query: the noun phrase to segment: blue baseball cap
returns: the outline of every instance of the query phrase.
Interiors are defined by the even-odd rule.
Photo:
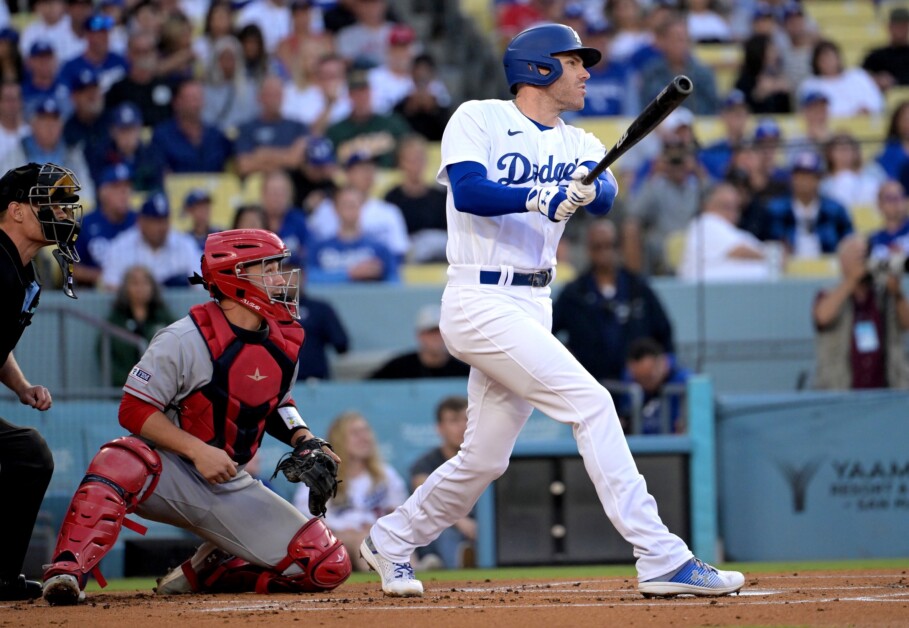
[[[611,34],[614,30],[611,23],[603,17],[587,22],[586,27],[586,36],[596,36],[608,34]]]
[[[49,42],[42,40],[36,40],[31,46],[29,50],[29,56],[32,57],[46,55],[52,55],[56,52]]]
[[[344,167],[349,168],[362,163],[367,163],[374,164],[375,160],[374,156],[364,151],[356,151],[351,153],[344,162]]]
[[[584,17],[585,11],[583,4],[576,2],[570,2],[565,4],[563,11],[563,17],[569,19],[578,19]]]
[[[87,67],[78,71],[78,72],[71,80],[70,87],[71,91],[76,91],[92,87],[97,87],[100,81],[100,77],[96,71]]]
[[[204,202],[211,202],[212,198],[211,194],[207,190],[200,188],[194,188],[188,192],[184,200],[184,207],[195,205]]]
[[[19,33],[13,28],[8,26],[0,29],[0,40],[6,40],[14,43],[18,43],[19,39]]]
[[[308,163],[318,166],[336,163],[333,144],[330,139],[318,137],[311,139],[307,147],[306,154],[306,159]]]
[[[824,168],[823,161],[818,153],[811,151],[803,151],[795,155],[792,162],[792,172],[806,172],[819,175],[823,172]]]
[[[170,206],[166,195],[162,192],[158,191],[151,194],[143,204],[140,209],[139,215],[146,217],[164,219],[169,219],[170,215]]]
[[[752,19],[755,20],[767,18],[775,18],[775,12],[772,6],[764,2],[761,2],[756,5],[752,15]]]
[[[100,13],[95,13],[86,20],[85,25],[85,30],[88,32],[104,32],[112,30],[115,24],[113,18],[108,15]]]
[[[141,112],[137,106],[131,102],[123,102],[113,110],[110,121],[110,125],[117,128],[143,126],[143,120]]]
[[[37,115],[53,115],[58,117],[62,115],[62,109],[60,104],[56,99],[51,97],[52,98],[47,98],[39,102],[32,110],[32,116]]]
[[[821,102],[825,103],[829,103],[829,98],[823,92],[817,91],[807,91],[800,96],[799,100],[799,104],[802,108],[812,104]]]
[[[104,169],[99,177],[98,183],[99,187],[111,183],[117,183],[126,181],[130,181],[131,173],[130,167],[123,163],[118,163]]]
[[[758,123],[754,133],[754,141],[760,141],[766,139],[779,139],[782,135],[781,130],[776,121],[771,118],[763,118]]]
[[[738,106],[747,106],[747,102],[745,94],[741,90],[733,89],[724,97],[722,104],[722,109],[727,109]]]

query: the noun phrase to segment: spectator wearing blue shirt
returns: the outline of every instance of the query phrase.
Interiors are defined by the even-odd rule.
[[[80,235],[76,242],[76,249],[80,257],[80,262],[75,265],[74,278],[79,284],[94,287],[100,279],[102,266],[111,241],[118,235],[136,223],[136,215],[130,208],[130,199],[132,192],[130,168],[123,164],[117,164],[106,168],[100,175],[98,183],[98,201],[96,209],[83,218]]]
[[[876,159],[890,178],[899,179],[904,166],[909,160],[909,99],[899,104],[891,116],[883,152]]]
[[[878,193],[878,207],[884,223],[882,228],[870,234],[868,241],[869,255],[874,258],[887,258],[895,251],[901,253],[909,253],[909,209],[905,192],[900,182],[888,180],[881,184]]]
[[[213,126],[205,124],[202,119],[202,111],[204,107],[204,94],[202,85],[198,81],[190,79],[183,82],[176,89],[173,99],[173,117],[161,123],[154,128],[151,145],[162,157],[167,171],[175,173],[216,172],[223,172],[232,153],[231,143],[223,133]]]
[[[659,343],[651,338],[643,337],[633,342],[629,348],[627,362],[627,368],[623,378],[626,383],[635,383],[642,389],[643,395],[641,406],[640,434],[682,433],[686,431],[686,422],[685,385],[692,374],[688,370],[678,365],[673,355],[669,354]],[[620,413],[627,417],[628,402],[627,395],[625,399],[620,400],[619,406],[626,411]]]
[[[102,93],[107,91],[113,84],[126,76],[127,70],[127,63],[125,57],[110,51],[110,32],[114,26],[114,21],[110,16],[102,14],[94,14],[85,21],[85,36],[86,48],[83,54],[65,63],[61,69],[61,79],[69,85],[79,73],[85,69],[91,69],[99,75],[99,83]]]
[[[108,141],[108,127],[104,112],[104,100],[99,87],[99,76],[95,71],[84,67],[77,75],[73,76],[69,88],[72,107],[72,113],[64,124],[63,134],[66,144],[71,147],[80,147],[87,160],[94,154]]]
[[[841,239],[853,232],[853,226],[847,209],[835,201],[819,194],[819,187],[824,165],[820,156],[813,152],[801,152],[794,159],[792,169],[792,195],[770,200],[765,207],[759,237],[763,240],[781,241],[790,255],[801,258],[814,258],[824,254],[834,254]]]
[[[59,65],[54,52],[54,48],[47,41],[39,40],[32,44],[25,62],[25,70],[22,82],[22,96],[25,109],[30,110],[48,98],[53,98],[61,103],[69,103],[68,87],[59,79]],[[69,115],[69,110],[65,108],[64,115]]]
[[[342,187],[334,194],[334,207],[340,223],[337,234],[310,246],[308,272],[311,283],[339,283],[377,281],[398,282],[398,265],[394,255],[384,246],[376,241],[363,235],[360,223],[360,218],[365,196],[360,190],[352,187]]]
[[[307,257],[307,248],[309,237],[305,216],[302,211],[292,206],[293,188],[289,175],[282,170],[274,170],[265,175],[262,187],[261,202],[267,223],[266,228],[277,234],[284,242],[290,253],[288,264],[297,267],[304,267]]]
[[[163,186],[163,162],[159,153],[141,139],[143,124],[142,114],[138,107],[130,102],[124,102],[110,112],[107,140],[88,156],[92,176],[97,180],[105,169],[117,164],[124,164],[129,167],[134,190],[144,192],[159,189]]]
[[[257,117],[240,125],[235,145],[237,171],[241,177],[258,172],[265,172],[278,168],[289,170],[297,168],[304,159],[307,142],[306,138],[307,128],[302,123],[284,118],[281,114],[284,86],[280,78],[268,75],[263,81],[259,89],[258,99],[260,112]]]
[[[300,354],[298,380],[317,379],[330,379],[331,375],[326,350],[330,346],[339,354],[347,353],[349,346],[348,335],[337,313],[330,303],[310,297],[305,291],[306,273],[305,269],[301,269],[299,303],[298,311],[300,315],[299,321],[305,332],[305,342]]]
[[[590,25],[587,29],[585,43],[603,52],[602,61],[588,69],[590,76],[586,84],[585,107],[577,114],[581,116],[627,116],[635,114],[640,110],[638,95],[632,80],[632,68],[627,62],[610,59],[609,48],[613,33],[606,21]]]
[[[211,225],[212,203],[212,196],[207,190],[200,188],[194,188],[187,193],[183,205],[183,215],[190,219],[190,227],[188,232],[196,242],[200,250],[204,250],[205,242],[208,235],[222,230]]]
[[[724,134],[723,138],[705,147],[700,154],[700,161],[711,177],[716,180],[723,180],[729,172],[734,150],[742,145],[745,141],[745,131],[748,120],[748,109],[744,93],[739,90],[731,90],[724,99],[720,114],[720,118],[724,128]]]

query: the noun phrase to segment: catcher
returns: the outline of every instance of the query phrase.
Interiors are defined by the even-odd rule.
[[[105,587],[98,565],[124,526],[141,531],[142,526],[125,518],[130,513],[189,530],[206,540],[191,558],[159,580],[158,594],[197,592],[301,592],[330,590],[345,582],[352,568],[346,549],[318,517],[309,519],[243,470],[259,446],[265,432],[295,448],[279,465],[291,481],[305,481],[311,490],[313,513],[325,513],[325,502],[335,494],[339,459],[325,441],[315,438],[299,414],[290,394],[305,333],[296,321],[299,270],[282,270],[289,251],[279,237],[265,230],[231,230],[208,236],[202,260],[202,275],[192,279],[207,288],[214,300],[191,308],[188,316],[159,332],[127,378],[118,418],[131,435],[106,443],[94,457],[72,501],[58,537],[52,564],[44,572],[43,596],[52,605],[72,605],[84,599],[84,586],[90,572]]]

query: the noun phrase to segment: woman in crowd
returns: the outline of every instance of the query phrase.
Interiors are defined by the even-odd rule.
[[[744,42],[744,56],[740,74],[734,87],[745,94],[747,104],[753,113],[770,114],[791,112],[791,86],[783,71],[782,59],[778,49],[768,35],[756,34]]]
[[[877,163],[883,168],[889,178],[898,179],[903,168],[909,159],[909,99],[898,105],[891,116],[883,151],[876,159]]]
[[[832,198],[848,208],[858,206],[873,205],[876,201],[879,187],[886,178],[886,174],[877,162],[863,164],[859,142],[855,137],[844,132],[834,134],[824,147],[824,154],[827,166],[827,173],[821,184],[821,193]]]
[[[828,97],[830,118],[845,118],[861,115],[878,115],[884,111],[884,98],[878,86],[867,72],[860,67],[844,68],[840,46],[829,40],[821,40],[815,45],[812,57],[812,76],[804,80],[800,87],[801,93],[819,92]]]

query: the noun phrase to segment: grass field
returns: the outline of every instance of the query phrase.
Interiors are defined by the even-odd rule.
[[[426,582],[487,581],[526,579],[561,579],[607,577],[635,577],[635,571],[632,565],[610,565],[606,566],[587,565],[583,566],[521,567],[420,572],[417,576]],[[893,569],[905,568],[909,572],[909,557],[904,558],[830,561],[767,562],[759,563],[726,563],[721,567],[741,571],[748,574],[850,570]],[[150,591],[155,585],[154,578],[127,578],[109,581],[106,591]],[[377,575],[370,573],[354,573],[349,580],[350,584],[377,581]],[[95,581],[91,581],[86,589],[87,593],[101,590]]]

